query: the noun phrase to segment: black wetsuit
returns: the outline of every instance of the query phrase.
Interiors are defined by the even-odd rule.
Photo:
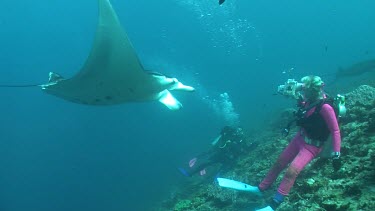
[[[207,167],[211,166],[215,164],[222,164],[221,169],[230,167],[242,152],[244,150],[243,141],[243,133],[241,128],[224,127],[221,132],[221,137],[217,143],[213,147],[209,152],[203,153],[197,157],[197,162],[193,167],[188,170],[189,175],[193,175],[199,172]]]

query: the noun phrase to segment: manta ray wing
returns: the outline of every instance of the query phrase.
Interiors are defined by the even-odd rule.
[[[108,0],[99,0],[99,21],[93,46],[89,56],[82,69],[74,76],[68,79],[64,79],[60,76],[54,73],[50,73],[50,79],[49,83],[42,85],[42,89],[51,94],[72,102],[93,105],[109,105],[135,101],[154,100],[159,100],[160,92],[167,91],[168,87],[176,82],[172,79],[164,77],[164,81],[157,77],[147,73],[142,66],[127,35],[122,27],[114,10]]]

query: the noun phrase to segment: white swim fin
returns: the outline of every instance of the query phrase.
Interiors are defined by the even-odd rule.
[[[233,189],[237,190],[250,192],[256,195],[261,196],[263,195],[259,189],[258,187],[249,185],[248,184],[237,181],[224,178],[217,178],[217,179],[219,186]]]

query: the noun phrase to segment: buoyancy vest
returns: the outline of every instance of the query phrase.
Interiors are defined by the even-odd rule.
[[[330,132],[328,127],[324,119],[320,113],[321,109],[324,104],[328,104],[329,105],[333,108],[332,103],[332,101],[328,99],[325,99],[321,100],[316,104],[303,109],[298,112],[299,116],[297,114],[296,125],[302,127],[305,131],[306,134],[310,139],[322,141],[326,141],[329,136]],[[309,110],[314,109],[315,107],[315,109],[311,115],[307,116],[305,115],[307,114]]]

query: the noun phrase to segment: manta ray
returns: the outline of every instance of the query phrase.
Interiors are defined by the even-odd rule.
[[[347,77],[359,76],[365,73],[375,71],[375,59],[370,59],[372,60],[367,60],[356,63],[345,69],[339,68],[339,69],[336,74],[336,79]]]
[[[171,78],[163,75],[145,70],[142,65],[125,31],[122,27],[116,14],[109,0],[98,0],[99,6],[99,19],[93,45],[88,57],[84,65],[79,72],[70,78],[66,79],[56,73],[50,72],[48,83],[39,85],[45,92],[71,102],[89,105],[113,105],[131,102],[152,101],[159,101],[170,109],[175,110],[181,109],[182,105],[169,91],[171,90],[194,91],[193,87],[184,85],[175,78]]]

